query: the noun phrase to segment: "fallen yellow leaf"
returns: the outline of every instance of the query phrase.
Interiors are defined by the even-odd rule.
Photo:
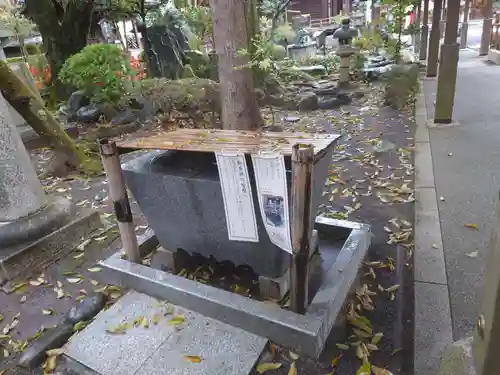
[[[192,363],[199,363],[201,362],[201,358],[198,356],[197,356],[188,355],[184,356],[184,359]]]
[[[50,356],[52,357],[48,357],[43,366],[43,368],[47,374],[53,371],[56,367],[57,361],[57,357],[55,356]]]
[[[262,374],[268,371],[279,369],[282,365],[281,363],[262,363],[258,365],[257,364],[256,371],[260,374]]]
[[[297,371],[295,362],[291,362],[293,363],[291,364],[288,372],[288,375],[297,375]]]
[[[468,224],[464,224],[464,228],[465,227],[473,229],[478,229],[477,224],[469,223]]]
[[[62,348],[57,348],[55,349],[51,349],[46,351],[46,355],[49,357],[61,355],[64,353],[64,349]]]
[[[185,320],[184,316],[178,315],[168,321],[168,324],[171,325],[177,325],[182,324]]]
[[[372,371],[374,375],[393,375],[393,373],[386,369],[380,368],[376,366],[372,365],[371,367],[371,371]]]

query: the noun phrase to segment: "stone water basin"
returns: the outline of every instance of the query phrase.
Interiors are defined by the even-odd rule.
[[[182,249],[190,254],[200,254],[206,257],[213,257],[218,261],[231,261],[235,266],[244,265],[250,266],[258,275],[269,278],[275,278],[284,275],[289,266],[289,254],[272,243],[265,229],[260,213],[251,158],[247,154],[247,164],[255,205],[259,243],[249,242],[229,241],[222,192],[214,153],[178,151],[154,151],[141,155],[122,165],[123,172],[127,185],[161,244],[164,248],[172,252]],[[313,180],[312,212],[316,212],[321,199],[333,152],[331,147],[314,163]],[[291,184],[291,159],[285,156],[288,189]],[[310,218],[312,224],[315,215]]]

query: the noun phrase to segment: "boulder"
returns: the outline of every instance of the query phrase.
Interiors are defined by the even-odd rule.
[[[119,112],[110,121],[112,125],[122,125],[127,124],[133,122],[137,120],[137,113],[132,110],[128,108],[125,109]]]
[[[89,104],[78,109],[76,112],[74,119],[79,122],[86,123],[90,123],[97,122],[103,113],[101,106],[100,106],[96,104]]]
[[[293,69],[312,75],[325,75],[327,74],[327,70],[325,66],[321,65],[315,65],[311,66],[305,66],[293,67]]]
[[[69,98],[67,102],[65,110],[68,121],[74,121],[77,111],[81,108],[90,104],[89,99],[85,95],[84,91],[79,90],[72,93]]]
[[[311,92],[306,92],[301,94],[300,94],[297,100],[298,102],[298,107],[299,111],[310,111],[318,109],[318,104],[319,102],[318,97],[315,93]]]
[[[66,316],[66,322],[71,324],[75,324],[81,321],[88,321],[95,317],[99,311],[103,309],[107,301],[107,297],[101,293],[96,293],[96,294],[88,296],[72,307],[68,312]]]

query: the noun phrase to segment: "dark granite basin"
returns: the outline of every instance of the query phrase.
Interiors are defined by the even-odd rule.
[[[215,157],[213,153],[173,151],[152,151],[122,165],[126,183],[162,246],[171,251],[182,249],[190,253],[198,253],[207,257],[212,256],[219,261],[228,260],[237,265],[250,265],[258,275],[274,278],[283,275],[289,264],[289,255],[283,250],[271,243],[264,226],[257,203],[255,203],[259,243],[232,241],[228,239],[227,227],[223,199]],[[316,162],[313,173],[313,214],[320,202],[332,155],[331,150]],[[251,159],[247,155],[247,164],[255,202],[257,202],[254,176]],[[290,157],[285,162],[287,170],[287,181],[290,188]],[[310,223],[314,222],[314,214]]]

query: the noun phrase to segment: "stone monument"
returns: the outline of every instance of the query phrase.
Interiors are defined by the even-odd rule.
[[[301,60],[306,59],[312,57],[316,54],[316,43],[312,40],[310,32],[308,28],[310,24],[310,15],[301,15],[293,18],[292,21],[292,27],[296,34],[295,38],[294,43],[287,46],[288,53],[290,58],[294,60]]]
[[[334,33],[333,37],[338,40],[339,46],[336,53],[340,58],[340,71],[339,84],[342,85],[348,84],[349,80],[350,58],[357,50],[352,47],[352,39],[358,36],[358,30],[350,26],[350,19],[347,18],[342,20],[342,26]]]
[[[40,241],[45,237],[60,229],[75,219],[75,211],[69,200],[60,198],[53,199],[46,195],[37,176],[29,155],[13,122],[4,97],[0,93],[0,284],[11,279],[24,270],[34,270],[43,266],[50,257],[49,253],[58,252],[66,241],[59,237],[57,242],[52,243]],[[88,231],[78,231],[67,237],[80,242],[81,235]],[[42,253],[37,255],[32,252],[40,244],[42,248]],[[24,256],[27,252],[31,253],[28,258]],[[86,215],[91,217],[96,215]]]

